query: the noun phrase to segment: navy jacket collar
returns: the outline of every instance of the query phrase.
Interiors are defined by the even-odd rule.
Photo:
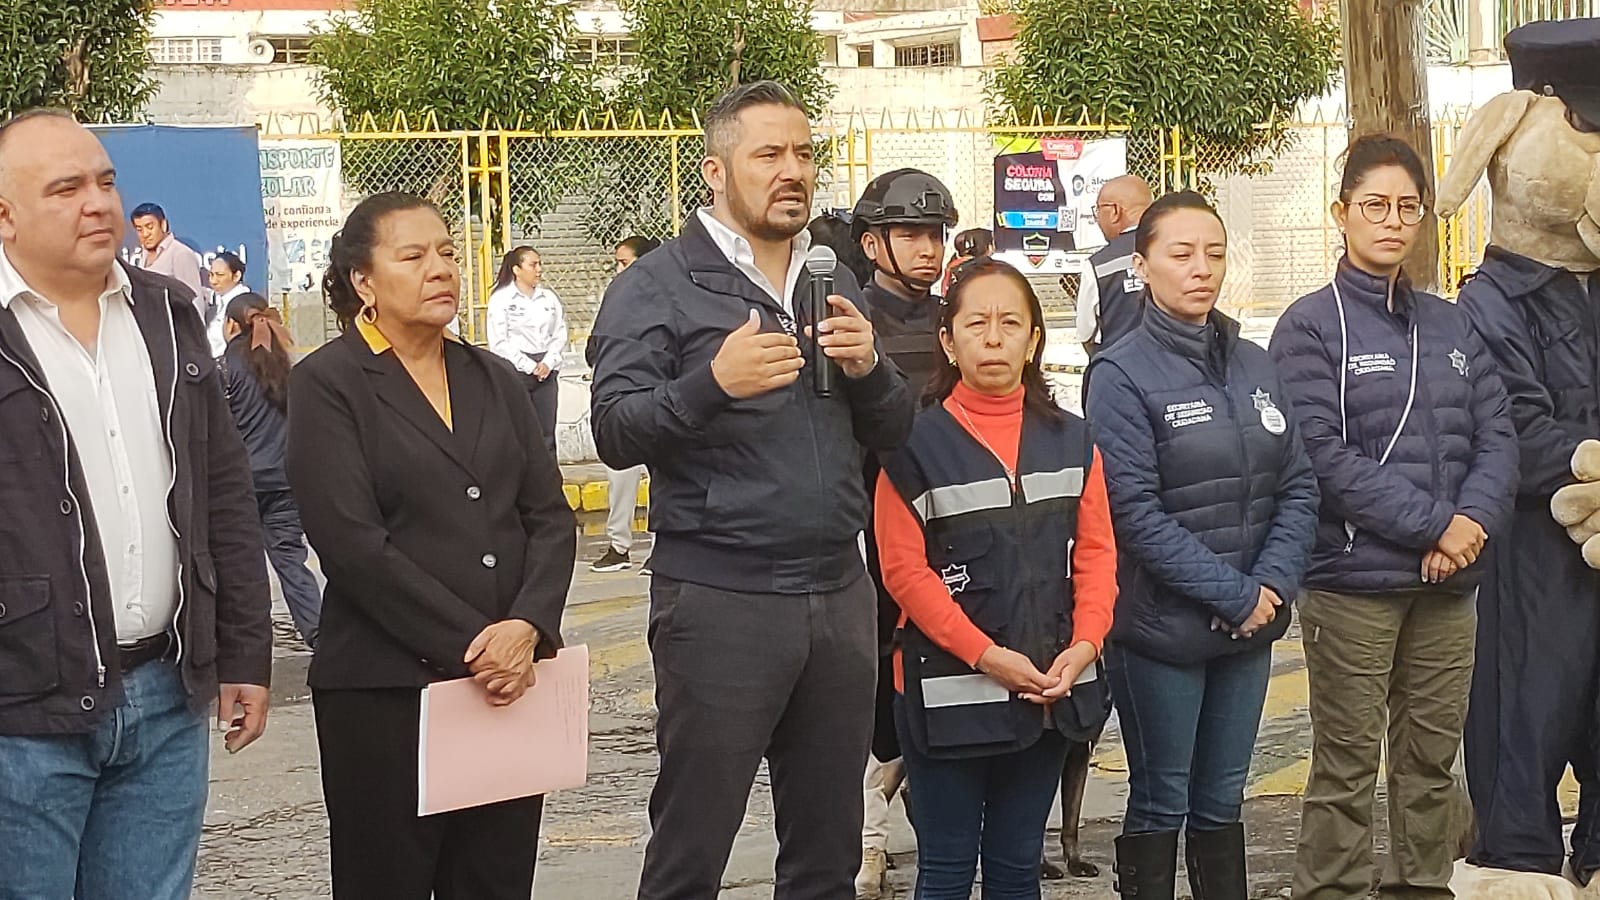
[[[1346,256],[1342,256],[1336,268],[1335,278],[1342,299],[1349,303],[1362,303],[1384,311],[1388,310],[1389,286],[1387,277],[1370,273],[1359,268]],[[1415,307],[1415,299],[1409,282],[1402,274],[1396,281],[1394,287],[1394,314],[1408,320]]]
[[[1163,311],[1150,297],[1147,290],[1145,301],[1146,305],[1143,326],[1156,341],[1179,355],[1220,371],[1224,368],[1238,339],[1239,327],[1237,322],[1216,309],[1212,310],[1205,325],[1197,325],[1180,321]]]

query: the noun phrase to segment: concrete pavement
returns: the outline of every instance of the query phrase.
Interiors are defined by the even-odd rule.
[[[592,688],[590,779],[584,788],[548,798],[535,896],[557,900],[632,900],[648,830],[646,807],[655,772],[653,682],[646,639],[648,581],[637,569],[613,574],[589,573],[586,562],[601,550],[601,539],[585,538],[562,631],[569,643],[590,645]],[[273,709],[267,736],[243,754],[229,758],[217,741],[212,763],[212,792],[201,853],[197,897],[299,899],[329,896],[325,815],[322,805],[312,713],[303,681],[308,655],[293,637],[281,607]],[[1306,673],[1296,630],[1279,643],[1246,803],[1254,898],[1285,896],[1298,828],[1299,799],[1308,767],[1310,731],[1306,708]],[[1112,842],[1126,797],[1126,760],[1114,722],[1097,750],[1085,801],[1082,844],[1087,859],[1101,867],[1100,878],[1046,883],[1047,899],[1111,897]],[[775,846],[771,797],[762,771],[728,867],[722,898],[745,900],[770,896]],[[897,867],[892,877],[900,897],[909,897],[915,873],[915,843],[897,802],[891,850]],[[584,516],[585,531],[596,530],[593,516]],[[1575,795],[1564,797],[1569,814]],[[1053,833],[1047,846],[1057,854]]]

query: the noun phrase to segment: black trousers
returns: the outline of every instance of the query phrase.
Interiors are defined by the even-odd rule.
[[[542,382],[537,376],[529,375],[525,376],[530,397],[533,403],[539,425],[544,435],[546,444],[554,459],[556,455],[556,434],[559,392],[559,373],[553,371]]]
[[[417,816],[417,745],[420,692],[414,689],[312,690],[326,808],[329,819],[333,896],[338,900],[528,900],[532,891],[543,798],[535,797],[424,817]]]
[[[1600,869],[1600,769],[1596,758],[1600,729],[1600,658],[1600,576],[1583,563],[1578,547],[1550,517],[1547,504],[1516,510],[1508,536],[1488,546],[1491,563],[1479,592],[1476,660],[1465,737],[1466,776],[1477,820],[1478,839],[1469,860],[1480,866],[1559,875],[1566,860],[1557,788],[1569,763],[1580,785],[1579,811],[1571,845],[1571,867],[1584,880]]]
[[[877,655],[875,591],[866,576],[839,592],[804,595],[739,594],[655,576],[652,586],[649,637],[656,677],[657,739],[662,768],[650,800],[651,834],[638,896],[642,900],[715,900],[761,759],[769,763],[779,845],[773,900],[851,900],[861,856],[862,778],[872,732]]]

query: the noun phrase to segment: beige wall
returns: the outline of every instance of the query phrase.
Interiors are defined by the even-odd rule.
[[[331,124],[331,113],[317,98],[313,67],[303,65],[229,66],[159,66],[154,70],[160,86],[145,112],[152,121],[165,124],[262,124],[269,116],[296,117],[308,114],[317,121],[298,126],[290,121],[282,123],[289,130],[314,131]]]

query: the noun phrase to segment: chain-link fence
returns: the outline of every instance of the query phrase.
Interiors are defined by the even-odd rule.
[[[502,253],[527,244],[541,251],[546,284],[561,297],[575,342],[585,337],[613,271],[613,247],[631,233],[663,238],[677,235],[687,215],[710,200],[699,171],[704,146],[698,124],[607,115],[564,131],[538,132],[491,129],[476,131],[364,130],[319,136],[340,141],[343,209],[380,190],[405,190],[426,196],[441,207],[461,243],[465,269],[464,335],[481,340],[484,305]],[[1328,210],[1337,193],[1339,159],[1347,139],[1344,122],[1296,122],[1270,163],[1247,174],[1220,175],[1222,155],[1188,143],[1179,129],[1141,130],[1090,120],[993,124],[957,116],[905,114],[868,120],[848,115],[819,126],[818,211],[850,207],[872,176],[911,165],[938,175],[952,189],[963,227],[994,227],[995,157],[1037,147],[1043,138],[1125,138],[1127,167],[1160,190],[1197,186],[1214,198],[1230,233],[1229,269],[1221,305],[1259,335],[1296,298],[1326,283],[1341,252],[1340,237]],[[1488,194],[1481,187],[1461,214],[1440,227],[1440,285],[1448,294],[1479,259],[1487,236]],[[1076,275],[1033,276],[1053,325],[1071,324]],[[316,297],[306,293],[294,297],[296,335],[309,344],[325,326]],[[1437,172],[1444,172],[1465,113],[1436,121],[1434,141]],[[263,134],[263,141],[309,136]]]

